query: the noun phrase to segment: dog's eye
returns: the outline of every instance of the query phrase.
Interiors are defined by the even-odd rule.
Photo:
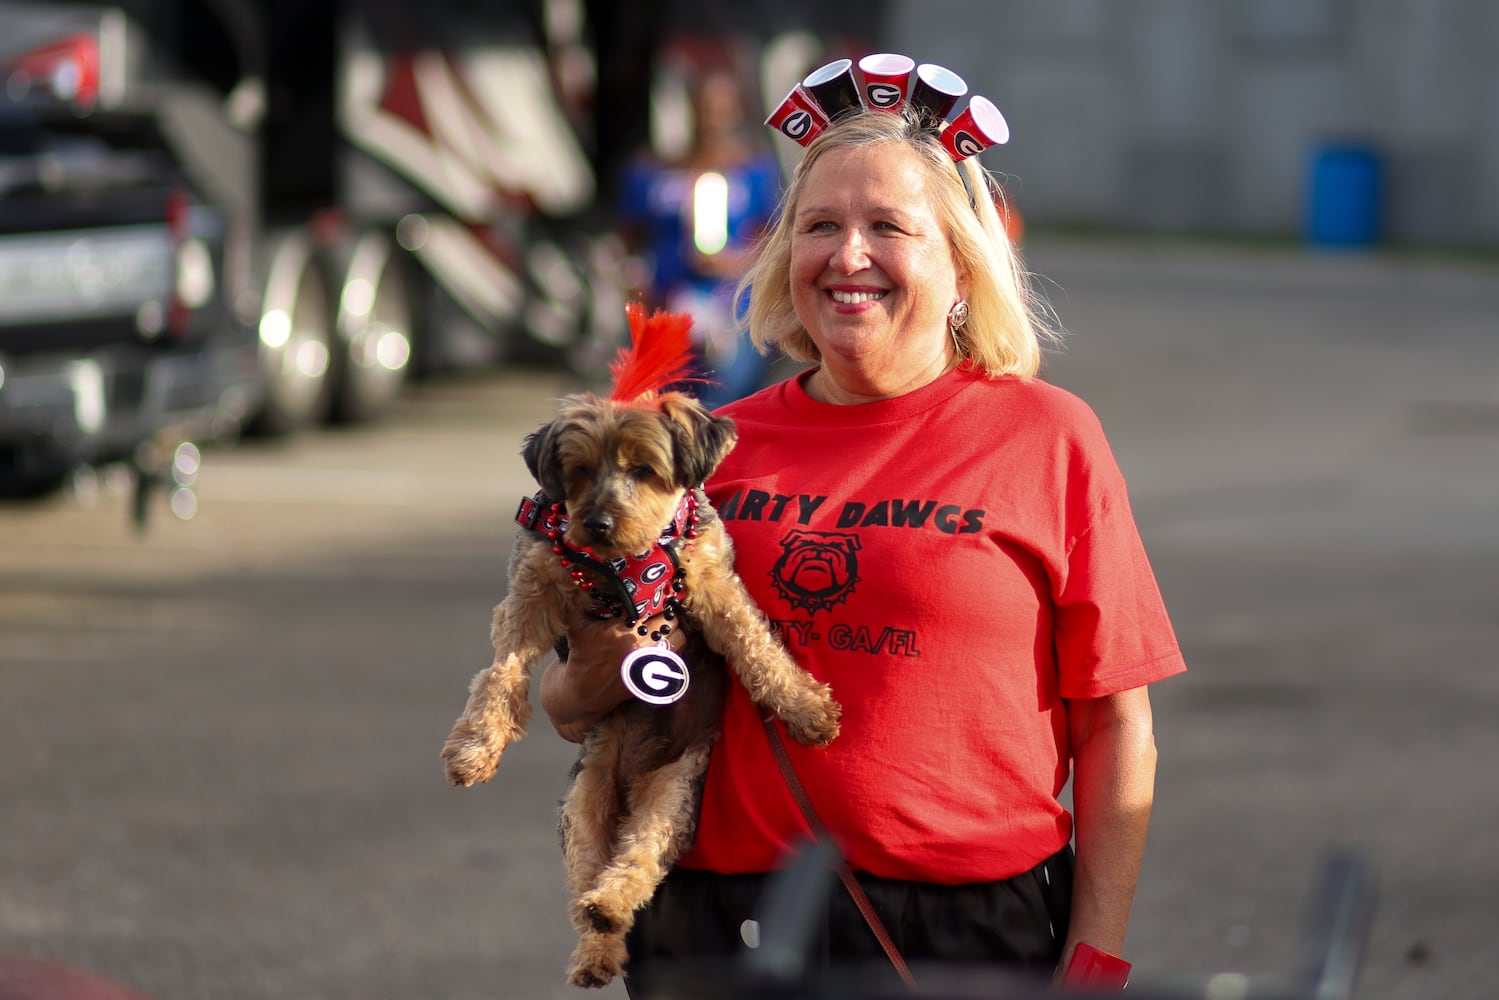
[[[638,465],[631,469],[631,474],[633,478],[639,481],[644,481],[652,477],[654,473],[653,469],[649,466],[645,465]]]

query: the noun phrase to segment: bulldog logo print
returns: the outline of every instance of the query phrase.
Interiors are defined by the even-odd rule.
[[[855,589],[859,579],[858,552],[861,543],[856,535],[792,530],[781,541],[782,553],[771,571],[772,580],[780,594],[792,605],[810,612],[825,610],[844,602]]]

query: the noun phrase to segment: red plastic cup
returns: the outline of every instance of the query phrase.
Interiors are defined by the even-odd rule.
[[[868,108],[894,112],[899,110],[907,95],[910,77],[916,65],[913,59],[896,53],[876,53],[861,58],[857,65],[864,80],[862,91],[863,102]]]
[[[1002,114],[994,104],[983,96],[976,95],[970,99],[966,109],[946,127],[939,137],[941,142],[956,162],[975,155],[992,146],[1008,142],[1009,128]]]
[[[806,146],[829,125],[828,120],[815,100],[798,84],[789,93],[765,121],[766,124],[801,145]]]
[[[1077,946],[1061,983],[1063,989],[1093,993],[1109,993],[1123,991],[1127,984],[1132,967],[1130,963],[1084,942]]]

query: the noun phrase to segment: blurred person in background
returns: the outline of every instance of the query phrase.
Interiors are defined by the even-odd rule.
[[[620,184],[619,220],[626,243],[644,266],[643,293],[649,306],[690,314],[694,320],[693,334],[703,370],[710,381],[694,386],[694,393],[711,409],[760,389],[769,376],[769,360],[755,349],[735,315],[734,289],[747,264],[749,251],[770,221],[781,187],[781,166],[759,135],[749,131],[746,86],[730,63],[698,59],[682,73],[690,110],[688,145],[680,154],[665,158],[646,152],[626,165]]]
[[[1096,415],[1082,399],[1037,377],[1044,346],[1053,336],[986,185],[995,183],[974,156],[956,163],[930,119],[907,106],[894,112],[859,110],[842,115],[806,146],[775,221],[744,280],[752,339],[811,367],[720,411],[738,426],[738,444],[705,486],[735,545],[737,572],[800,664],[830,686],[843,707],[842,734],[826,748],[803,747],[766,726],[746,691],[733,684],[707,774],[694,845],[668,875],[630,933],[627,988],[639,998],[676,962],[732,961],[754,944],[764,888],[818,825],[826,826],[904,963],[995,967],[1045,977],[1059,974],[1081,942],[1121,955],[1153,805],[1156,750],[1148,686],[1187,669],[1132,514],[1126,484]],[[618,678],[621,659],[650,640],[616,623],[575,623],[569,630],[570,657],[547,667],[540,699],[558,732],[573,741],[629,696]],[[882,962],[889,953],[848,892],[835,889],[818,921],[813,952],[832,964]]]

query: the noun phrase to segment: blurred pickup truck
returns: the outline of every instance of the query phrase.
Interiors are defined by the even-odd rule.
[[[553,60],[578,51],[581,28],[523,0],[119,0],[103,4],[0,0],[0,493],[42,493],[84,466],[138,459],[153,444],[254,432],[284,436],[324,422],[366,422],[386,416],[410,377],[494,364],[594,365],[623,335],[623,292],[616,281],[620,252],[607,226],[594,225],[596,172],[583,136],[592,129],[586,88],[560,86]]]
[[[233,223],[222,207],[206,200],[172,155],[154,114],[117,105],[109,114],[91,115],[100,104],[124,104],[108,91],[119,83],[101,72],[100,47],[111,28],[107,14],[49,16],[0,5],[0,494],[28,494],[50,490],[78,466],[138,459],[138,450],[162,433],[199,438],[240,422],[259,404],[255,329],[230,310],[226,259]]]

